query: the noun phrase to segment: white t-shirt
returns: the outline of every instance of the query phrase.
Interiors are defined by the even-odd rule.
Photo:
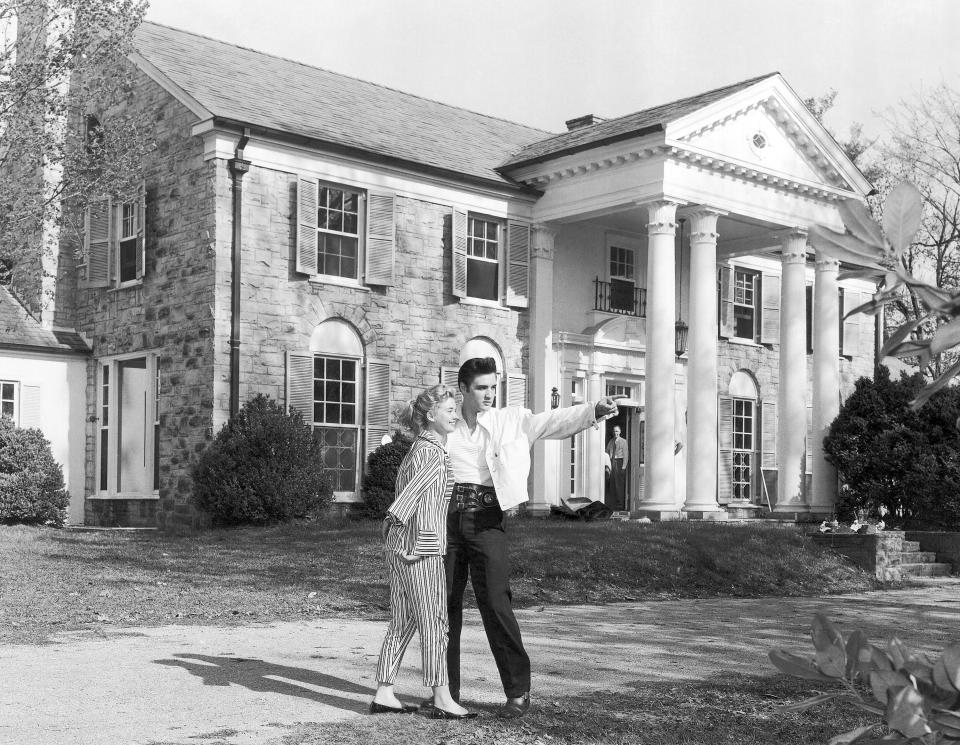
[[[488,436],[487,431],[478,424],[472,433],[465,421],[461,418],[457,423],[453,432],[448,434],[446,447],[450,458],[453,475],[456,483],[472,483],[487,486],[493,486],[493,480],[485,458]]]

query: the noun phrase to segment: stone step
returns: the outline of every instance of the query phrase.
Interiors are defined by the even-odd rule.
[[[919,551],[920,549],[920,541],[914,541],[904,540],[902,543],[902,548],[901,550],[905,553]]]
[[[905,552],[901,554],[901,564],[926,563],[935,563],[937,559],[935,552],[923,551],[916,551],[914,552]]]
[[[904,576],[947,576],[951,574],[951,565],[944,563],[937,563],[919,563],[901,564],[901,569]]]

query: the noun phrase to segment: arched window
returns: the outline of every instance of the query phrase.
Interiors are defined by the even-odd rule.
[[[364,428],[363,395],[364,350],[361,338],[351,325],[341,319],[330,319],[318,325],[311,335],[309,349],[313,354],[313,429],[323,446],[322,457],[325,468],[333,480],[334,493],[353,494],[357,489]]]
[[[729,463],[729,473],[719,475],[729,480],[729,484],[721,484],[721,493],[727,487],[730,499],[738,501],[753,501],[757,495],[759,471],[758,466],[758,388],[752,375],[746,371],[741,370],[734,373],[729,384],[727,396],[721,396],[721,430],[720,435],[721,463]]]

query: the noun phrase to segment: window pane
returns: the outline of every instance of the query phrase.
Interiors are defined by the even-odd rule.
[[[343,231],[343,216],[342,212],[336,211],[332,211],[328,213],[327,222],[327,228],[336,231]]]
[[[107,490],[108,458],[108,429],[102,428],[100,435],[100,451],[99,490]]]
[[[329,381],[326,383],[325,394],[325,401],[340,401],[340,383],[333,381]]]
[[[11,401],[3,401],[0,405],[0,415],[12,419],[14,415],[14,403]]]
[[[336,189],[328,189],[328,207],[331,209],[338,210],[342,209],[343,203],[343,192]]]
[[[137,258],[136,254],[137,244],[137,238],[121,241],[119,248],[119,278],[120,282],[131,281],[137,279]]]
[[[356,407],[353,405],[343,405],[341,408],[341,422],[339,423],[350,425],[356,424]]]
[[[356,361],[350,360],[341,360],[342,370],[342,380],[356,382],[356,371],[357,365]]]
[[[12,399],[14,395],[14,385],[11,383],[3,383],[0,387],[0,398],[5,399]]]
[[[324,422],[327,423],[337,424],[341,423],[340,418],[340,406],[336,403],[327,403],[325,407],[325,417]]]
[[[341,375],[341,360],[328,358],[326,360],[326,378],[331,379],[339,380]]]
[[[356,234],[358,230],[358,218],[356,214],[346,214],[344,217],[343,231],[352,234]]]
[[[354,217],[358,212],[358,202],[359,204],[358,194],[353,192],[344,192],[343,199],[343,210],[354,214]]]
[[[332,479],[334,491],[354,491],[356,487],[357,463],[357,432],[353,429],[318,428],[319,439],[322,444],[321,459],[328,476]]]
[[[494,263],[472,259],[468,259],[467,282],[467,295],[476,298],[492,300],[499,300],[498,285],[498,265]]]
[[[345,403],[356,403],[356,385],[352,383],[343,383],[341,387],[341,400]]]

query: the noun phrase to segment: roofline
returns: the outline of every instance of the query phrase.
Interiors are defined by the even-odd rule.
[[[360,156],[375,163],[414,171],[487,188],[494,188],[536,197],[541,196],[543,192],[532,187],[513,181],[500,181],[463,173],[454,170],[417,162],[338,142],[294,133],[289,131],[247,123],[240,120],[214,116],[209,118],[215,126],[220,125],[228,128],[249,129],[252,134],[260,134],[306,146],[326,149],[340,155],[355,157]]]
[[[499,166],[495,169],[500,173],[544,162],[568,155],[593,149],[618,142],[664,131],[662,123],[650,125],[600,139],[574,145],[521,161],[512,162]]]
[[[27,352],[56,355],[69,356],[77,355],[84,356],[88,356],[92,354],[91,350],[82,350],[65,347],[36,346],[28,344],[24,344],[0,342],[0,350]]]

